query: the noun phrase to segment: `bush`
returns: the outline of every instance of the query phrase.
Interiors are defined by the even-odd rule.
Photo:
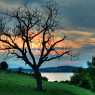
[[[45,81],[48,81],[48,78],[47,77],[43,77],[41,78]]]
[[[73,84],[81,87],[95,91],[95,75],[94,77],[95,73],[95,71],[94,73],[95,69],[91,68],[86,68],[88,69],[81,69],[71,77],[71,82],[70,80],[71,84]]]
[[[3,70],[7,70],[8,68],[8,66],[7,62],[4,61],[0,63],[0,69]]]

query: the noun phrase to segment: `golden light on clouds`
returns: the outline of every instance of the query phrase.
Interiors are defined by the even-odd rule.
[[[78,31],[73,30],[69,31],[71,30],[56,30],[58,31],[53,33],[55,34],[52,36],[54,36],[54,40],[51,40],[50,43],[53,44],[54,42],[59,40],[63,37],[65,36],[63,35],[66,35],[66,39],[63,41],[57,44],[56,47],[69,48],[80,48],[88,44],[93,45],[95,45],[95,38],[91,36],[95,35],[95,33],[87,31],[80,31],[76,30]],[[31,47],[32,48],[41,48],[42,35],[40,35],[36,36],[32,41],[30,45]],[[23,46],[21,37],[18,37],[15,41],[16,44],[17,42],[17,44],[21,49],[22,47]],[[1,42],[0,43],[0,48],[3,48],[7,45]],[[33,33],[29,34],[31,37],[32,34]]]
[[[95,33],[88,31],[80,31],[76,30],[78,31],[73,30],[69,31],[71,30],[65,30],[64,33],[67,37],[67,40],[66,38],[65,43],[66,47],[78,48],[82,48],[84,46],[89,44],[90,45],[95,45],[95,38],[92,36],[95,35]]]
[[[93,35],[93,33],[89,31],[84,31],[72,30],[64,30],[64,34],[68,35],[72,35],[83,36],[88,37]],[[61,31],[62,31],[62,30],[61,29]]]

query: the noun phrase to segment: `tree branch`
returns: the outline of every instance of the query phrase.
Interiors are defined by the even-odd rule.
[[[65,51],[67,52],[63,52],[63,53],[50,58],[47,57],[44,61],[48,61],[60,58],[61,57],[64,55],[69,53],[71,51]]]

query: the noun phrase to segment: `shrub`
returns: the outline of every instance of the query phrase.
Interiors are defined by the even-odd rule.
[[[41,78],[45,81],[48,81],[48,78],[47,77],[43,77]]]
[[[0,69],[3,70],[7,70],[8,68],[8,66],[7,62],[4,61],[0,63]]]

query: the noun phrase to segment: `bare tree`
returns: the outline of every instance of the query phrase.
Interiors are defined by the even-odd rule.
[[[0,22],[0,32],[1,32],[0,36],[0,40],[4,45],[3,49],[6,50],[8,50],[13,54],[17,56],[17,58],[22,58],[20,59],[24,60],[25,64],[27,64],[33,69],[35,76],[35,78],[37,82],[37,88],[38,90],[42,90],[43,89],[42,82],[41,71],[40,73],[39,69],[42,64],[45,64],[46,61],[50,61],[54,59],[60,58],[61,57],[65,54],[69,53],[69,51],[65,50],[64,51],[64,47],[60,47],[59,44],[60,43],[64,43],[64,41],[65,37],[60,37],[60,39],[56,39],[55,35],[56,31],[55,33],[56,28],[58,25],[57,19],[58,15],[58,10],[55,6],[51,4],[47,4],[47,5],[42,8],[44,9],[32,9],[28,7],[23,7],[19,8],[14,12],[10,13],[6,13],[4,14],[10,17],[10,20],[1,19]],[[38,51],[39,58],[37,62],[36,60],[35,53],[32,48],[33,48],[33,41],[37,40],[37,36],[39,39],[38,38],[39,42],[40,45]],[[12,26],[8,25],[8,23],[9,25],[11,20],[12,24]],[[19,42],[18,44],[18,40],[22,42],[21,43]]]

